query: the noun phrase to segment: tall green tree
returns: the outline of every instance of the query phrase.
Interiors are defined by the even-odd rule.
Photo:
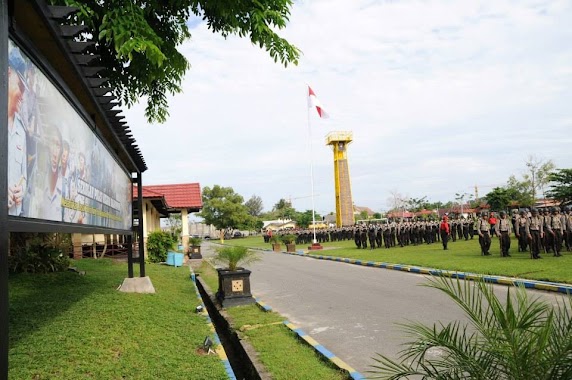
[[[534,155],[529,155],[526,160],[525,164],[528,169],[528,173],[524,175],[524,179],[530,181],[532,194],[531,195],[533,200],[536,200],[540,192],[544,197],[544,190],[549,181],[549,174],[555,169],[555,165],[552,160],[544,161],[540,159]]]
[[[425,208],[429,204],[426,196],[424,196],[420,198],[409,198],[407,201],[409,211],[416,212],[421,210]]]
[[[252,218],[248,213],[247,207],[243,204],[244,200],[240,194],[235,193],[232,187],[223,187],[216,185],[211,188],[207,187],[203,188],[202,200],[203,202],[203,208],[201,212],[195,215],[203,218],[205,223],[214,225],[218,229],[233,228],[244,229],[249,227],[252,223]]]
[[[490,206],[492,210],[507,210],[509,207],[515,196],[514,191],[501,187],[496,187],[484,197]]]
[[[222,1],[218,0],[61,0],[51,0],[52,4],[78,7],[80,12],[72,16],[72,22],[88,26],[91,32],[83,35],[79,39],[95,42],[95,46],[87,51],[102,56],[99,65],[106,68],[105,76],[109,78],[114,93],[128,108],[144,96],[147,101],[145,114],[149,122],[165,122],[168,116],[168,95],[180,93],[182,80],[190,64],[177,48],[192,36],[188,26],[189,18],[193,15],[204,20],[210,30],[223,36],[236,35],[249,38],[253,44],[265,49],[275,62],[279,61],[285,66],[290,63],[297,64],[300,50],[278,35],[276,31],[285,28],[288,21],[293,0]]]
[[[281,199],[274,205],[273,210],[276,214],[278,218],[285,219],[293,219],[296,213],[296,211],[291,205],[291,203],[284,199]]]
[[[295,221],[298,227],[303,228],[307,228],[311,223],[312,225],[313,219],[312,210],[306,210],[303,212],[296,212],[294,218]],[[322,217],[319,214],[315,213],[314,217],[317,223],[322,221]]]
[[[514,200],[522,207],[532,207],[534,203],[534,199],[532,195],[532,186],[530,181],[525,179],[520,181],[512,174],[507,181],[506,188],[512,191],[514,195]]]
[[[557,200],[563,205],[567,205],[572,204],[572,169],[558,169],[557,171],[550,173],[549,177],[549,181],[551,182],[549,191],[547,191],[547,196]]]
[[[180,236],[182,229],[182,218],[181,214],[170,214],[166,221],[167,226],[171,235],[178,238]],[[184,221],[187,222],[188,224],[188,221]]]
[[[261,197],[257,196],[258,195],[253,195],[245,204],[249,214],[254,217],[256,217],[260,216],[263,209],[263,203]]]

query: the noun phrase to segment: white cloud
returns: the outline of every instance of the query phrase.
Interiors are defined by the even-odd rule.
[[[355,204],[378,209],[387,208],[387,199],[392,189],[411,196],[446,201],[480,183],[504,183],[511,174],[521,174],[526,156],[540,151],[560,167],[572,167],[570,130],[572,87],[572,28],[572,4],[568,1],[498,1],[485,4],[479,1],[369,1],[315,0],[296,2],[284,36],[304,51],[299,66],[286,68],[273,62],[267,53],[243,39],[213,35],[202,22],[192,30],[193,38],[180,48],[193,65],[184,81],[184,93],[170,99],[170,118],[165,125],[146,125],[140,105],[125,113],[150,170],[143,175],[146,184],[200,181],[202,186],[231,186],[247,199],[254,194],[261,196],[267,210],[281,198],[295,197],[294,206],[299,209],[311,208],[310,164],[305,83],[310,83],[332,118],[324,122],[310,113],[313,155],[316,210],[322,214],[334,210],[332,152],[324,143],[324,137],[330,130],[352,130],[355,138],[348,151]]]

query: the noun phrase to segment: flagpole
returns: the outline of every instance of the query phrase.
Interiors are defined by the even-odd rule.
[[[311,191],[312,211],[313,233],[313,244],[317,244],[316,233],[315,211],[314,192],[314,186],[313,163],[313,158],[312,137],[310,123],[310,107],[307,107],[307,114],[308,136],[308,141],[310,152],[310,163],[311,185]]]

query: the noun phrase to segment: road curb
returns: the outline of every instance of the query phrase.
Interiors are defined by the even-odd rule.
[[[567,294],[572,294],[572,285],[544,281],[524,279],[502,276],[476,274],[476,273],[452,271],[410,265],[370,261],[322,255],[316,255],[308,253],[291,253],[283,251],[280,253],[289,255],[302,256],[320,260],[326,260],[345,263],[362,266],[396,270],[418,274],[422,274],[434,276],[443,276],[468,280],[478,280],[482,279],[487,282],[511,286],[522,286],[526,288],[539,290],[550,291]]]
[[[365,380],[364,376],[332,353],[303,331],[286,319],[283,324],[298,336],[302,340],[309,345],[320,355],[339,369],[345,372],[354,380]],[[267,312],[272,311],[272,307],[261,301],[259,298],[255,297],[256,303],[262,310]]]

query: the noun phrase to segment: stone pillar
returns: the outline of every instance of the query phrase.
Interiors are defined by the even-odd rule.
[[[73,256],[73,259],[81,259],[83,255],[82,252],[82,234],[80,233],[72,233]]]
[[[185,254],[188,250],[189,232],[188,213],[186,209],[182,209],[181,212],[182,234],[182,239],[183,251]]]
[[[142,252],[144,257],[140,258],[140,260],[144,260],[147,255],[147,250],[148,222],[149,215],[148,212],[148,205],[147,201],[143,201],[143,212],[141,213],[143,217],[140,223],[142,223],[143,239],[144,245],[143,243],[143,248]]]

